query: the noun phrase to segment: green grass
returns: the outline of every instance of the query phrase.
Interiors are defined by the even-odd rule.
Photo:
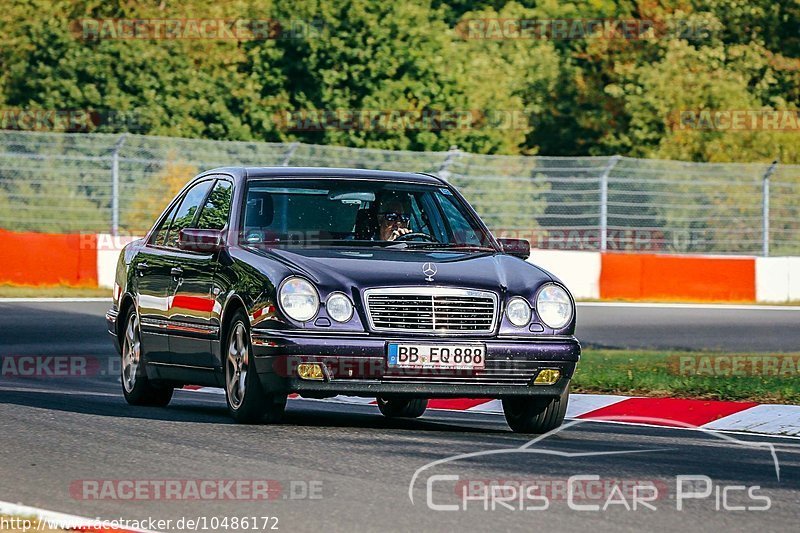
[[[53,297],[70,297],[74,298],[85,297],[106,297],[111,298],[111,290],[92,287],[50,286],[24,286],[5,284],[0,284],[0,298],[30,298]]]
[[[599,393],[659,397],[673,397],[720,400],[753,401],[767,403],[800,404],[800,370],[779,375],[744,375],[736,376],[714,375],[682,375],[678,368],[678,358],[682,356],[718,356],[722,355],[769,356],[774,354],[723,354],[711,352],[687,352],[620,350],[602,350],[586,349],[583,354],[572,382],[572,391],[582,393]],[[799,354],[780,354],[797,358]]]

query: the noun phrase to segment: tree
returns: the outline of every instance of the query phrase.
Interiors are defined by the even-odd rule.
[[[136,195],[122,214],[122,222],[126,230],[134,234],[142,234],[151,228],[168,203],[172,200],[188,181],[198,173],[198,169],[190,163],[180,160],[173,151],[168,157],[161,171],[151,177],[149,183],[137,185]]]

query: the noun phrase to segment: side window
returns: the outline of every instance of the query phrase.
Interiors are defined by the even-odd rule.
[[[457,244],[478,245],[482,245],[474,228],[467,218],[461,207],[456,203],[456,199],[452,195],[440,197],[440,203],[453,235],[453,242]]]
[[[218,180],[201,211],[197,226],[200,229],[207,229],[220,230],[224,228],[226,224],[230,210],[232,195],[232,186],[230,182],[223,180]]]
[[[158,228],[154,231],[150,241],[150,244],[158,246],[164,246],[166,243],[167,235],[173,218],[178,207],[179,203],[176,202],[164,218]]]
[[[412,194],[410,198],[411,204],[410,212],[409,214],[411,218],[409,227],[412,231],[417,232],[431,233],[431,230],[426,210],[423,208],[420,196]]]
[[[197,184],[188,191],[181,202],[170,228],[166,241],[165,246],[175,248],[177,248],[178,239],[180,230],[191,226],[199,209],[207,194],[213,182],[211,179]]]
[[[427,226],[421,230],[434,237],[441,242],[449,242],[449,237],[442,216],[441,211],[438,207],[435,195],[426,192],[424,195],[418,198],[422,211],[422,215],[427,222]]]

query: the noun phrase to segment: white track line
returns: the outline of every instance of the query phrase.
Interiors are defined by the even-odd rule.
[[[800,441],[800,436],[765,433],[761,433],[753,431],[732,430],[712,428],[708,427],[710,424],[694,427],[664,426],[638,422],[631,422],[616,420],[609,420],[586,418],[581,420],[585,423],[610,424],[666,430],[692,431],[701,432],[707,434],[719,433],[773,439],[779,439]]]
[[[669,429],[685,429],[796,440],[800,440],[800,406],[778,405],[765,404],[756,406],[705,424],[697,428],[688,428],[656,425],[638,422],[630,422],[611,420],[584,419],[589,422]],[[589,412],[629,399],[629,397],[614,395],[576,394],[571,395],[566,418],[573,419]],[[488,400],[484,403],[467,409],[446,409],[434,408],[435,411],[446,411],[456,413],[472,413],[486,415],[503,415],[502,406],[500,400]],[[327,399],[295,398],[289,401],[298,400],[316,402],[320,401],[345,405],[371,405],[373,399],[341,395]],[[203,387],[198,389],[177,389],[190,392],[219,395],[224,395],[224,389],[208,387]]]
[[[784,405],[758,405],[706,424],[704,427],[712,429],[738,430],[758,433],[800,436],[800,406]]]

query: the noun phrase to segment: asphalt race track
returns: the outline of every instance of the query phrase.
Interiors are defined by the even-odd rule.
[[[643,348],[693,350],[712,350],[728,352],[800,352],[800,307],[774,306],[696,305],[678,304],[637,304],[579,303],[577,311],[578,324],[576,334],[583,344],[589,346],[615,348]]]
[[[800,510],[800,439],[708,434],[698,431],[584,422],[537,442],[510,432],[501,416],[435,411],[416,421],[386,421],[374,407],[299,400],[290,402],[284,422],[274,426],[239,426],[229,420],[222,396],[178,390],[169,408],[130,407],[124,403],[114,371],[116,360],[104,329],[105,302],[45,303],[4,303],[0,303],[0,355],[84,355],[96,362],[87,377],[0,377],[2,469],[0,499],[88,517],[173,520],[257,517],[260,531],[265,517],[277,517],[278,531],[393,531],[397,530],[542,531],[742,530],[774,531],[795,529]],[[703,348],[736,351],[800,351],[800,314],[797,310],[648,308],[621,306],[580,306],[579,337],[588,345],[622,347]],[[187,501],[146,492],[131,501],[123,486],[152,487],[167,480],[180,482],[182,488],[200,480],[219,482],[270,480],[270,501],[236,498]],[[496,452],[447,462],[420,470],[430,463],[463,453]],[[563,490],[571,476],[598,475],[599,481],[572,479],[572,501]],[[533,483],[545,489],[535,494],[512,488]],[[508,484],[502,492],[488,489],[491,480]],[[677,476],[697,476],[693,483],[683,480],[679,495]],[[436,506],[456,505],[460,510],[434,510]],[[470,488],[471,501],[462,499],[462,488]]]

